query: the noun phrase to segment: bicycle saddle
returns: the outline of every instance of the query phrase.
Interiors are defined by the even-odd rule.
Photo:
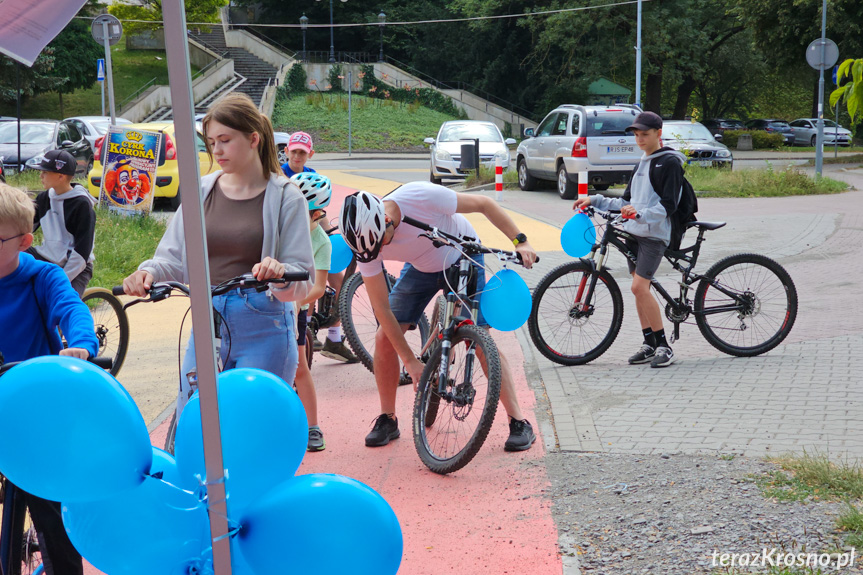
[[[726,225],[726,222],[715,222],[697,221],[687,222],[687,228],[694,227],[698,227],[707,230],[714,230],[722,227]]]

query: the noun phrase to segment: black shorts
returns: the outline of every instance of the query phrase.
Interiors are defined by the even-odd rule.
[[[308,319],[307,314],[308,310],[299,310],[297,314],[297,343],[298,347],[305,346],[306,344],[306,334],[308,323]]]
[[[637,238],[633,236],[632,239],[627,239],[625,242],[628,249],[636,254],[637,258],[635,266],[627,257],[627,262],[630,273],[634,272],[639,276],[648,280],[652,280],[662,260],[667,247],[663,241],[651,238]]]

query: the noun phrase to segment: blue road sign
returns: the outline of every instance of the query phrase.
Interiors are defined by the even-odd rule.
[[[97,81],[105,81],[105,59],[97,59]],[[835,74],[834,77],[835,79]]]
[[[833,71],[832,77],[833,83],[834,85],[838,85],[837,78],[839,66],[837,65],[838,66],[834,66]]]

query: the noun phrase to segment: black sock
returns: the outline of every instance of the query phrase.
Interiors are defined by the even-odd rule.
[[[656,347],[665,347],[670,349],[670,347],[666,340],[665,335],[664,329],[662,329],[657,331],[653,332],[654,341],[656,342]]]
[[[644,344],[648,345],[654,348],[656,347],[655,342],[654,334],[651,328],[647,328],[642,330],[644,338]]]

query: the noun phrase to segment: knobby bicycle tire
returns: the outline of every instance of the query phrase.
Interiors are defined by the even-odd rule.
[[[112,357],[112,366],[110,372],[114,377],[118,374],[123,364],[127,353],[129,340],[129,325],[126,312],[121,301],[108,290],[101,288],[89,288],[83,293],[82,302],[87,303],[93,318],[96,335],[99,342],[98,356]]]
[[[24,497],[18,488],[2,477],[3,487],[3,505],[2,524],[0,524],[0,547],[5,548],[6,552],[5,562],[0,568],[5,575],[32,575],[39,571],[42,563],[40,550],[32,520]]]
[[[463,468],[476,456],[488,435],[495,417],[500,394],[501,372],[499,352],[491,336],[483,329],[473,325],[463,325],[456,330],[452,341],[451,352],[454,358],[447,372],[447,390],[471,401],[449,401],[438,394],[438,378],[442,346],[438,343],[434,344],[433,352],[423,371],[416,394],[412,422],[415,448],[422,462],[432,471],[439,474],[448,474]],[[471,345],[487,359],[488,375],[484,375],[479,359],[475,360],[472,369],[470,387],[464,385],[464,374],[458,372],[459,366],[455,354],[462,350],[467,350]],[[476,373],[487,381],[485,396],[477,399],[480,391],[474,384]],[[437,415],[430,421],[428,410],[433,405]],[[464,444],[459,443],[459,436],[463,432]],[[482,410],[475,414],[477,408]]]
[[[315,338],[311,329],[307,327],[305,335],[305,354],[308,368],[309,367],[310,369],[313,361],[314,353],[314,346]]]
[[[177,425],[177,413],[175,408],[172,413],[171,419],[165,441],[164,450],[170,454],[174,456],[175,440]]]
[[[374,336],[377,326],[373,311],[367,297],[361,297],[365,291],[362,275],[358,272],[345,279],[339,294],[338,309],[346,340],[359,360],[373,374]],[[427,316],[423,313],[420,318],[416,329],[406,333],[405,337],[415,352],[419,352],[427,338],[430,330]],[[391,285],[395,285],[396,278],[390,274],[386,274]],[[362,295],[357,296],[358,289]]]
[[[622,296],[618,284],[606,270],[600,271],[592,299],[593,310],[589,316],[578,316],[573,304],[577,296],[579,287],[583,281],[589,282],[592,269],[582,261],[573,261],[554,268],[538,283],[534,292],[532,309],[528,321],[528,329],[533,343],[543,356],[556,363],[569,366],[585,364],[599,357],[612,345],[620,330],[624,313]]]
[[[718,350],[733,356],[750,357],[766,353],[781,343],[790,332],[795,322],[798,308],[798,298],[795,285],[787,271],[777,262],[763,255],[744,253],[726,257],[709,268],[696,291],[694,309],[696,322],[704,338]],[[745,296],[751,304],[743,311],[732,311],[722,314],[704,314],[712,307],[733,305],[735,301],[715,288],[716,284]]]

